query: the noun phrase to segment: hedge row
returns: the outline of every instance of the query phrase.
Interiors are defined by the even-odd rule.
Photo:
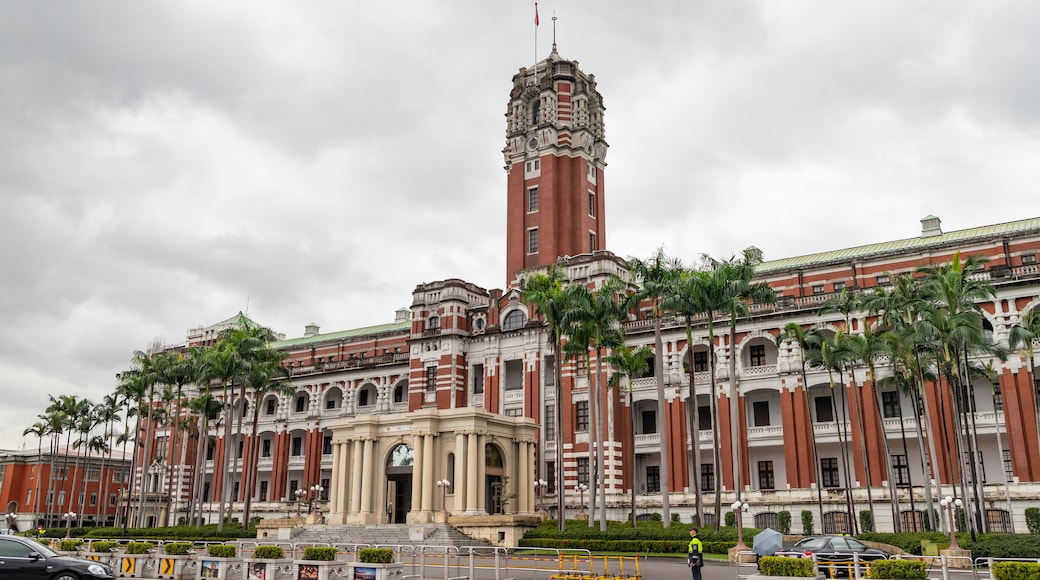
[[[532,539],[524,538],[520,543],[520,547],[567,549],[586,549],[596,552],[644,552],[664,554],[669,553],[686,553],[689,541],[673,540],[662,540],[644,539],[640,540],[612,539]],[[704,553],[725,554],[737,543],[731,542],[703,541]]]

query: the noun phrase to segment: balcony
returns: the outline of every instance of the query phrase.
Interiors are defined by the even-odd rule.
[[[656,449],[660,446],[660,433],[648,433],[644,434],[635,434],[635,445],[636,449],[649,447]]]
[[[372,414],[376,413],[377,405],[363,405],[356,408],[356,414]]]
[[[781,425],[770,425],[766,426],[749,427],[747,430],[747,439],[749,443],[783,443],[783,430]]]
[[[484,393],[473,393],[470,398],[470,407],[484,407]]]
[[[777,372],[777,364],[771,365],[763,365],[748,367],[743,367],[740,371],[740,377],[758,377],[775,375]]]
[[[507,390],[505,391],[503,399],[505,403],[523,402],[524,398],[524,393],[522,389],[516,389],[514,390]]]
[[[401,402],[395,402],[391,404],[391,412],[407,412],[409,409],[409,405],[407,401]]]

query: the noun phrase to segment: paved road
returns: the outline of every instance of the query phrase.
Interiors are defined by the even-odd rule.
[[[473,580],[549,580],[550,576],[559,572],[560,564],[556,559],[544,558],[503,558],[499,560],[499,570],[496,575],[494,560],[484,559],[476,561],[472,569]],[[639,574],[645,580],[689,580],[692,576],[684,558],[651,557],[639,559]],[[404,575],[420,577],[426,580],[448,580],[470,575],[469,562],[450,563],[446,572],[443,563],[434,558],[429,558],[423,563],[405,561]],[[702,580],[737,580],[737,566],[726,562],[709,560],[702,570]],[[625,559],[623,573],[626,578],[636,574],[634,561]],[[616,557],[609,562],[611,575],[620,575]],[[599,575],[603,569],[603,562],[595,562],[591,569]],[[589,571],[588,562],[576,565],[579,570]],[[755,570],[753,566],[742,568],[741,573],[746,574]],[[565,570],[572,568],[569,563],[564,566]]]

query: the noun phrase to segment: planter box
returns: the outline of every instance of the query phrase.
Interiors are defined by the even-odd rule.
[[[296,573],[293,580],[330,580],[334,571],[337,580],[341,579],[350,580],[387,580],[395,576],[400,576],[404,565],[400,563],[372,563],[337,561],[314,561],[299,560],[294,561]]]
[[[117,560],[118,552],[85,552],[82,554],[83,558],[112,566],[114,570],[116,569],[118,564]]]
[[[238,557],[232,558],[214,557],[206,555],[196,555],[197,566],[195,570],[194,579],[199,580],[205,579],[210,580],[245,580],[246,576],[246,567],[243,559]]]
[[[246,558],[244,561],[246,568],[247,580],[289,580],[295,577],[295,567],[292,559],[288,558],[278,559],[264,559]]]
[[[329,580],[332,572],[336,570],[337,578],[348,577],[353,577],[348,575],[349,562],[336,560],[332,561],[316,560],[293,560],[294,567],[293,580]]]
[[[388,580],[395,576],[401,576],[403,569],[403,564],[399,563],[373,563],[351,562],[351,568],[349,578],[353,580]]]
[[[156,575],[153,577],[164,580],[188,580],[194,578],[196,572],[197,564],[193,555],[157,555],[155,559],[156,563]]]
[[[111,565],[115,576],[123,578],[156,578],[157,568],[153,554],[134,554],[118,553],[113,555]]]

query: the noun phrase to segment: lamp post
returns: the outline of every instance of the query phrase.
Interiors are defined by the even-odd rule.
[[[76,518],[77,514],[72,511],[64,513],[62,517],[66,520],[66,539],[70,538],[71,534],[71,527],[72,521]]]
[[[951,538],[950,549],[953,550],[959,550],[961,549],[957,543],[955,535],[956,530],[955,521],[955,511],[963,506],[962,500],[958,498],[956,499],[948,496],[940,500],[940,507],[948,511],[949,516],[950,540]]]
[[[314,511],[315,501],[320,499],[320,494],[324,491],[324,487],[320,485],[312,485],[309,489],[310,493],[308,497],[308,512],[311,513]]]
[[[441,513],[447,516],[446,501],[446,494],[448,489],[451,485],[450,481],[446,479],[442,480],[437,480],[436,485],[442,489],[442,504]]]
[[[579,515],[581,519],[584,519],[586,516],[584,508],[584,493],[589,489],[587,485],[583,483],[576,484],[576,490],[578,490],[580,494],[580,508]]]
[[[301,515],[301,505],[302,497],[305,492],[303,489],[295,489],[294,494],[296,499],[297,507],[297,516],[300,517]]]
[[[737,500],[731,504],[731,508],[735,515],[738,538],[738,541],[735,547],[736,551],[745,551],[749,548],[744,543],[743,539],[742,520],[742,514],[747,511],[749,507],[747,503]]]
[[[544,492],[547,487],[548,483],[545,479],[538,479],[534,481],[535,494],[538,501],[538,514],[545,514],[544,505]]]
[[[16,531],[15,521],[18,515],[14,512],[6,514],[5,519],[6,517],[7,526],[9,533],[14,534],[17,530]]]

